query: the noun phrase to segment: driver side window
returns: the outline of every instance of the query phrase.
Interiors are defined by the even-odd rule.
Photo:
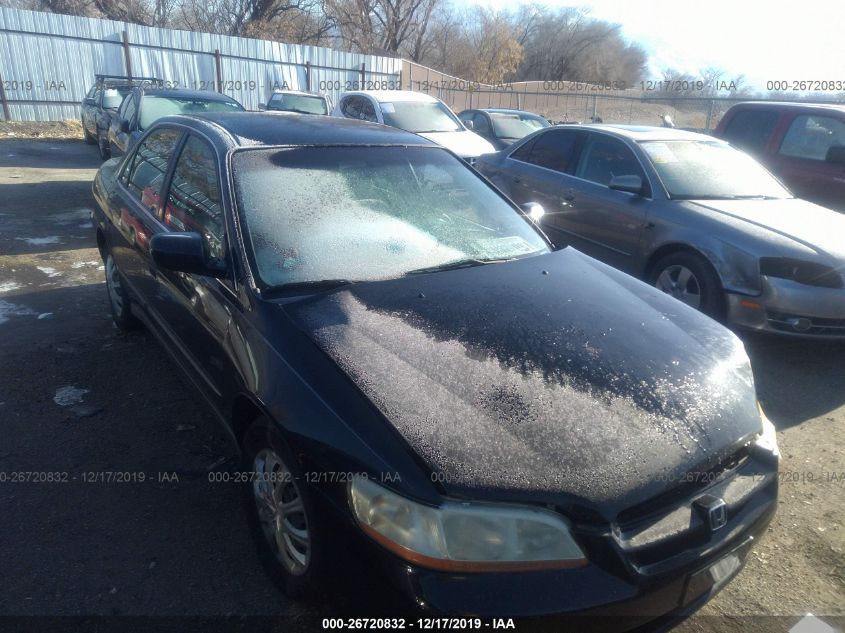
[[[637,175],[646,183],[645,176],[632,150],[619,140],[609,137],[596,134],[592,134],[586,143],[581,155],[575,174],[578,177],[607,187],[613,177],[628,175]]]
[[[196,231],[205,238],[208,256],[221,259],[225,253],[223,237],[223,208],[218,179],[217,161],[213,149],[207,143],[190,134],[177,160],[170,187],[164,215],[164,224],[174,231]]]

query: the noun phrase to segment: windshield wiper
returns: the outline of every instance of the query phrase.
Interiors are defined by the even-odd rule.
[[[313,112],[291,107],[292,108],[286,108],[279,111],[285,111],[304,114],[318,114],[318,113]]]
[[[767,200],[778,199],[773,196],[762,195],[756,194],[746,194],[744,195],[735,195],[727,197],[730,199],[743,199],[741,200],[750,199],[754,199]]]
[[[764,200],[777,199],[776,197],[770,196],[752,194],[744,195],[696,195],[672,195],[670,199],[677,200],[690,200],[694,201],[699,200],[744,200],[759,199]]]
[[[311,291],[316,291],[325,290],[352,284],[354,282],[344,279],[327,279],[323,280],[319,280],[292,282],[282,284],[268,289],[267,294],[284,293],[290,291],[302,290]]]
[[[502,263],[510,261],[517,258],[493,259],[466,258],[433,266],[416,269],[406,272],[405,275],[410,275],[451,270],[495,263]]]

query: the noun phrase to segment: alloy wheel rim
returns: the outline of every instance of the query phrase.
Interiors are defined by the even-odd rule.
[[[106,277],[108,292],[112,306],[116,314],[121,315],[123,308],[122,290],[118,270],[111,255],[109,255],[106,262]]]
[[[657,278],[655,285],[657,288],[690,306],[698,310],[701,305],[701,286],[697,278],[690,269],[682,265],[673,265],[664,269]]]
[[[290,471],[285,465],[280,456],[270,447],[260,451],[254,459],[253,468],[254,473],[253,490],[259,520],[263,531],[277,558],[289,573],[301,576],[307,569],[310,562],[311,543],[307,517],[302,497]]]

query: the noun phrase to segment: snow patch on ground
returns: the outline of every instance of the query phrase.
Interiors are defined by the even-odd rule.
[[[71,268],[76,269],[91,267],[95,268],[99,266],[99,261],[87,261],[85,262],[76,262],[72,264]]]
[[[0,300],[0,324],[2,324],[9,320],[10,317],[17,316],[35,316],[37,313],[27,307],[2,300]]]
[[[71,385],[65,386],[58,388],[53,399],[59,406],[69,406],[82,402],[84,395],[90,391],[86,389],[81,389]]]
[[[30,245],[39,245],[58,244],[60,240],[59,236],[47,236],[49,237],[33,238],[27,238],[17,237],[16,240],[23,241]]]
[[[38,266],[36,268],[43,273],[49,277],[57,277],[62,275],[62,272],[58,271],[55,268]]]
[[[13,291],[22,287],[22,285],[14,281],[8,281],[6,282],[0,282],[0,294]]]

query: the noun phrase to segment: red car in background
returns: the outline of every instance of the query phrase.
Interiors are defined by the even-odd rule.
[[[733,105],[721,120],[715,132],[716,136],[753,155],[786,184],[796,196],[845,213],[845,105],[808,104],[771,102],[746,102]]]

